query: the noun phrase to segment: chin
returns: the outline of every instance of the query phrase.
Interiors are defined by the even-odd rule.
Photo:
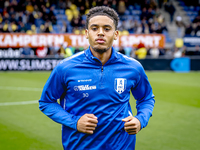
[[[106,48],[108,47],[93,47],[93,50],[96,52],[101,54],[107,52],[108,51],[110,47]]]
[[[101,54],[108,51],[110,48],[111,47],[98,46],[93,47],[91,48],[96,52],[101,53]]]

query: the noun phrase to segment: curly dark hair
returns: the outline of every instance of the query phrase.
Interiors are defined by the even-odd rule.
[[[99,6],[91,8],[89,12],[86,16],[87,16],[86,21],[86,29],[88,29],[89,20],[93,17],[96,16],[100,15],[109,17],[110,18],[114,21],[115,29],[116,31],[117,29],[119,18],[117,13],[114,9],[104,6]]]

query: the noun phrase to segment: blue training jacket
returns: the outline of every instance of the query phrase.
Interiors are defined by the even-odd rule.
[[[150,117],[151,117],[154,105],[154,96],[152,92],[152,89],[143,68],[140,63],[132,58],[130,58],[117,52],[112,47],[112,55],[103,67],[100,60],[93,56],[89,48],[88,49],[63,60],[54,68],[44,87],[39,103],[39,107],[42,112],[53,120],[62,124],[62,142],[65,150],[135,150],[135,135],[129,135],[124,129],[124,122],[121,120],[127,117],[132,113],[129,101],[130,97],[130,90],[136,100],[137,113],[135,117],[141,122],[141,129],[147,126]],[[98,119],[97,127],[92,135],[83,133],[77,131],[77,122],[82,115],[86,114],[86,113],[95,115]],[[60,99],[60,104],[57,103],[57,99]]]

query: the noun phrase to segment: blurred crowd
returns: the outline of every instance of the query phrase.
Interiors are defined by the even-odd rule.
[[[194,19],[192,22],[193,23],[189,23],[185,25],[185,29],[186,27],[185,31],[185,35],[200,36],[200,11],[199,9],[198,14]]]
[[[115,47],[115,48],[118,52],[133,58],[140,59],[147,59],[145,58],[154,59],[160,58],[165,59],[178,58],[186,56],[200,56],[200,46],[197,45],[193,51],[187,51],[187,50],[185,46],[181,47],[177,47],[175,44],[173,48],[166,48],[150,47],[146,47],[143,43],[139,43],[137,47],[125,47],[121,46],[119,47]],[[88,48],[86,47],[68,47],[63,44],[64,45],[56,46],[41,47],[35,48],[26,47],[22,49],[21,50],[21,57],[36,57],[34,56],[41,57],[45,57],[62,58],[66,58],[71,56]]]
[[[7,33],[12,33],[16,32],[25,33],[72,33],[79,34],[84,33],[85,24],[86,16],[90,8],[97,6],[108,6],[114,9],[118,12],[120,19],[119,23],[118,28],[121,34],[127,35],[130,33],[140,34],[159,33],[167,33],[168,31],[166,24],[165,19],[160,10],[163,5],[169,13],[171,17],[171,22],[173,20],[175,9],[169,0],[143,0],[145,1],[137,0],[69,0],[0,0],[0,32]],[[121,52],[132,57],[142,58],[146,58],[146,56],[150,56],[156,58],[161,55],[174,57],[179,56],[181,50],[181,56],[185,55],[184,46],[180,51],[180,48],[173,48],[173,50],[153,48],[145,48],[141,42],[136,49],[134,47],[128,55],[122,46],[118,49]],[[193,20],[192,24],[184,25],[186,29],[185,32],[186,35],[200,35],[200,11],[194,20]],[[66,57],[66,48],[60,47],[55,49],[55,48],[48,48],[47,55],[61,55]],[[71,48],[71,55],[78,51],[82,51],[82,48]],[[183,25],[180,19],[178,21],[176,18],[177,24]],[[196,51],[200,51],[198,46]],[[36,53],[35,49],[33,54],[37,54]],[[25,48],[27,52],[28,48]],[[54,49],[53,51],[49,49]]]
[[[143,3],[139,0],[131,1],[133,0],[0,0],[0,32],[19,32],[48,33],[52,33],[54,29],[53,26],[58,24],[62,19],[63,32],[67,33],[78,32],[77,29],[80,30],[84,29],[85,25],[85,15],[89,10],[91,8],[95,6],[108,6],[116,10],[120,16],[120,20],[118,28],[121,31],[127,30],[130,33],[162,33],[164,30],[167,31],[164,18],[160,12],[158,4],[155,0],[145,0]],[[65,18],[58,18],[58,10],[63,10],[64,14],[65,14],[67,19],[63,20]],[[138,10],[137,19],[133,18],[134,14],[131,14],[131,11],[135,9]]]
[[[56,18],[54,13],[55,5],[56,1],[36,0],[0,0],[0,32],[24,32],[31,31],[31,30],[36,32],[36,28],[37,24],[36,20],[41,20],[43,25],[43,27],[40,32],[49,32],[49,28],[50,24],[56,24],[57,19]]]

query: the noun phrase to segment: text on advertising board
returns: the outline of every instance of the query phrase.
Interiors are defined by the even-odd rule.
[[[65,34],[22,34],[18,33],[12,34],[7,34],[4,33],[0,34],[0,48],[4,48],[9,47],[18,48],[26,46],[32,47],[53,46],[51,45],[59,46],[63,44],[67,46],[74,46],[85,47],[89,46],[88,40],[85,37],[85,35]],[[165,44],[165,36],[161,34],[129,34],[131,35],[123,36],[119,36],[118,40],[114,41],[114,46],[137,47],[138,43],[143,43],[147,47],[158,47],[163,48]]]

